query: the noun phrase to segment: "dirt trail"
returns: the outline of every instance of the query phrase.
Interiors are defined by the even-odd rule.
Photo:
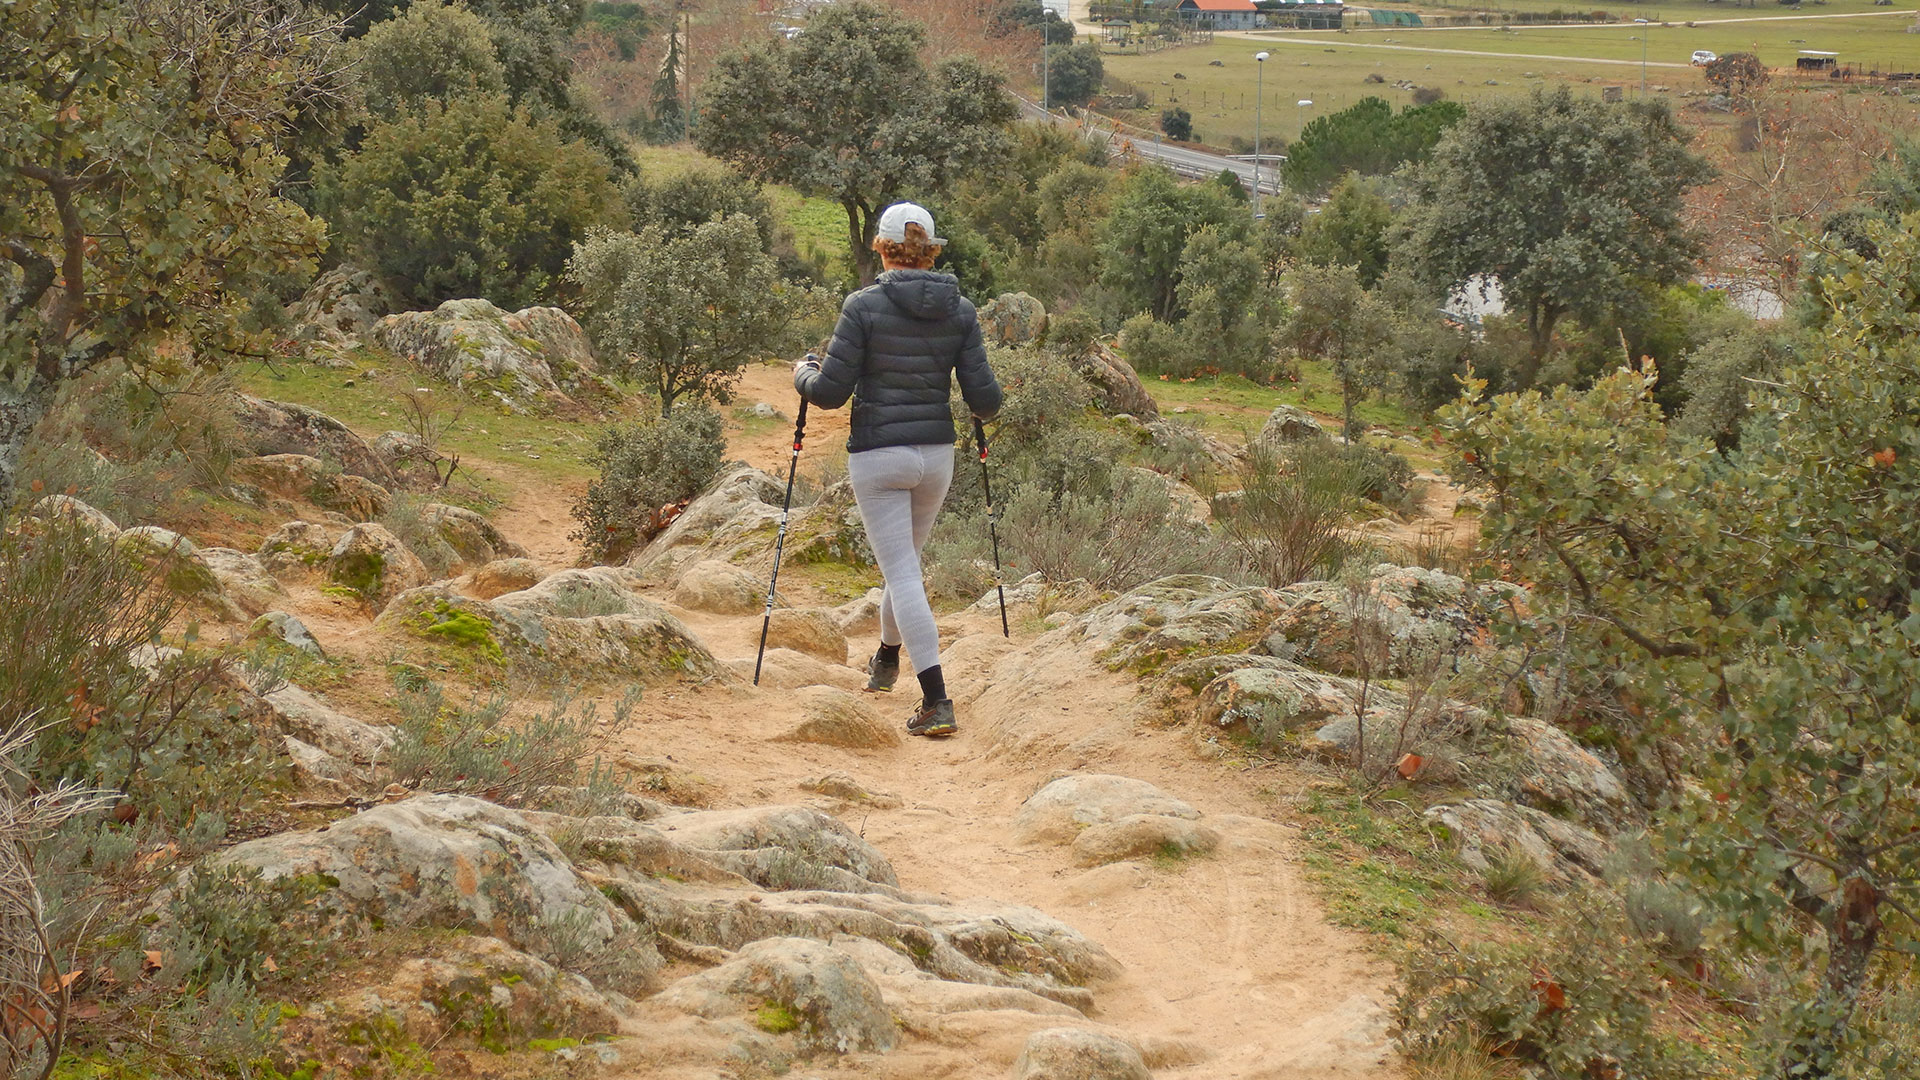
[[[1031,635],[1001,640],[997,616],[962,613],[941,619],[950,687],[959,707],[962,730],[955,738],[861,751],[770,740],[801,717],[792,694],[748,685],[654,687],[609,750],[618,758],[672,769],[677,787],[719,807],[806,803],[837,814],[888,856],[906,890],[1034,907],[1082,931],[1125,965],[1121,978],[1096,987],[1096,1023],[1169,1050],[1154,1075],[1162,1080],[1385,1080],[1402,1075],[1383,1037],[1390,971],[1355,935],[1330,926],[1300,871],[1301,841],[1287,819],[1306,782],[1290,768],[1244,769],[1197,755],[1190,733],[1155,708],[1132,677],[1109,672],[1084,653],[1053,649],[1033,661]],[[1052,778],[1070,772],[1114,773],[1147,781],[1199,809],[1224,841],[1207,857],[1078,868],[1065,846],[1022,847],[1011,825],[1023,801]],[[787,1075],[805,1078],[1004,1080],[1030,1031],[1071,1022],[1012,1011],[948,1014],[931,1030],[914,1030],[894,1053],[808,1061]],[[568,507],[580,492],[522,475],[510,464],[481,463],[514,492],[494,522],[550,571],[577,564]],[[730,413],[731,455],[783,475],[790,455],[792,396],[785,367],[756,367],[748,371],[736,403],[772,402],[787,419],[744,421]],[[640,1023],[622,1046],[621,1080],[727,1080],[748,1074],[697,1061],[674,1028]],[[364,610],[297,583],[289,604],[337,654],[379,664],[395,644],[372,630]],[[651,597],[667,605],[723,660],[752,660],[759,630],[758,616],[717,616],[672,608],[667,590]],[[811,412],[803,476],[844,458],[846,411]],[[800,784],[832,772],[846,772],[870,792],[898,796],[895,808],[856,808],[803,791]],[[387,691],[372,675],[329,691],[343,706],[377,710]],[[902,723],[915,695],[905,692],[865,698],[891,723]],[[871,644],[860,636],[851,640],[848,680]]]
[[[1109,673],[1086,656],[1067,656],[1037,669],[1025,663],[1030,637],[1001,641],[997,617],[966,614],[942,618],[951,687],[960,708],[962,731],[950,740],[859,751],[769,740],[800,716],[789,693],[744,684],[716,688],[660,687],[649,694],[615,749],[631,759],[666,763],[719,806],[801,802],[836,812],[891,858],[905,889],[1033,906],[1074,926],[1109,950],[1127,969],[1119,981],[1096,988],[1099,1011],[1092,1019],[1140,1039],[1191,1043],[1191,1064],[1156,1068],[1155,1076],[1214,1080],[1387,1078],[1401,1075],[1383,1048],[1387,966],[1365,952],[1357,936],[1331,927],[1301,877],[1297,830],[1283,822],[1304,781],[1286,768],[1246,772],[1196,756],[1190,736],[1158,714],[1131,677]],[[1049,779],[1067,772],[1111,772],[1148,781],[1201,810],[1226,841],[1211,857],[1080,869],[1063,847],[1024,848],[1014,842],[1011,821],[1024,800]],[[808,1063],[792,1076],[1003,1080],[1029,1031],[1061,1023],[1024,1014],[965,1013],[883,1055]],[[514,502],[495,518],[505,532],[554,567],[572,564],[563,493],[518,486]],[[721,660],[753,658],[759,619],[674,610]],[[800,783],[831,772],[847,772],[869,791],[899,796],[898,809],[852,809],[801,790]],[[672,1058],[671,1036],[640,1025],[627,1077],[662,1078],[731,1075],[647,1061]],[[784,472],[791,428],[738,437],[731,456]],[[845,410],[810,414],[807,464],[844,442]],[[742,388],[741,403],[784,401],[785,369],[755,368]],[[903,722],[912,693],[868,697],[891,722]],[[871,643],[856,637],[848,659],[855,664]],[[1017,674],[1021,695],[1006,692]]]

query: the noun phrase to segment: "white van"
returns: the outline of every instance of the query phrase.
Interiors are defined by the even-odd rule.
[[[1718,58],[1714,52],[1705,49],[1693,51],[1691,58],[1691,66],[1704,66],[1715,62]]]

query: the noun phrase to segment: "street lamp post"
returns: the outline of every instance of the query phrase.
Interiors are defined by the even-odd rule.
[[[1647,93],[1647,57],[1648,33],[1643,30],[1640,36],[1643,46],[1643,53],[1642,74],[1640,92],[1643,99]],[[1649,25],[1649,20],[1642,18],[1635,18],[1635,23],[1644,26]]]
[[[1050,114],[1050,55],[1049,51],[1051,35],[1051,30],[1047,17],[1050,10],[1042,6],[1043,49],[1042,54],[1043,80],[1043,109]]]
[[[1263,100],[1263,83],[1264,63],[1270,55],[1265,50],[1255,54],[1257,75],[1255,147],[1254,163],[1252,212],[1256,222],[1260,216],[1261,194],[1261,123]]]

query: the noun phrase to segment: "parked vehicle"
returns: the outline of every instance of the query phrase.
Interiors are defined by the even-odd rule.
[[[1716,53],[1705,49],[1693,51],[1691,58],[1691,66],[1704,66],[1715,62],[1718,58]]]

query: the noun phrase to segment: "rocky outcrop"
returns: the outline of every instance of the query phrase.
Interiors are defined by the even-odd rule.
[[[296,338],[339,346],[350,345],[371,329],[377,320],[394,310],[396,305],[391,292],[377,277],[369,272],[344,264],[322,274],[288,310]]]
[[[296,454],[333,463],[341,472],[365,478],[384,487],[391,487],[396,481],[383,459],[368,443],[337,420],[321,412],[302,405],[237,395],[233,412],[238,427],[237,450],[253,456]]]
[[[983,339],[988,346],[1023,347],[1037,343],[1045,333],[1048,319],[1046,310],[1039,300],[1024,292],[1000,294],[978,310],[978,316]]]
[[[1107,415],[1127,415],[1143,423],[1151,423],[1159,419],[1160,414],[1156,403],[1146,390],[1133,367],[1122,357],[1104,344],[1096,342],[1073,361],[1074,370],[1094,388],[1097,406]]]
[[[502,559],[524,559],[528,553],[522,546],[508,539],[485,517],[467,508],[429,502],[420,509],[423,520],[457,555],[460,563],[472,566],[480,566]]]
[[[770,569],[784,494],[784,484],[752,467],[738,464],[728,469],[671,524],[626,563],[650,583],[672,583],[697,562],[713,561],[752,568],[755,577],[762,565]],[[849,485],[843,482],[828,488],[813,504],[793,508],[783,557],[793,563],[829,562],[872,566],[872,557]]]
[[[714,1019],[754,1012],[761,1028],[772,1033],[791,1033],[804,1049],[844,1054],[856,1051],[888,1052],[898,1044],[898,1031],[879,989],[850,955],[822,942],[783,937],[754,941],[721,966],[683,979],[656,997],[654,1003]]]
[[[554,573],[532,587],[483,600],[460,594],[447,584],[411,590],[393,600],[376,624],[378,629],[437,644],[479,661],[512,666],[548,678],[599,683],[613,679],[648,681],[673,678],[710,679],[727,677],[724,670],[691,631],[659,605],[630,591],[625,571],[603,567]]]
[[[103,537],[112,538],[119,536],[121,531],[118,525],[105,513],[78,499],[63,494],[47,495],[36,502],[31,511],[32,516],[46,520],[56,520],[73,522]]]
[[[1236,644],[1248,643],[1283,608],[1280,592],[1260,587],[1237,587],[1222,579],[1200,575],[1181,575],[1153,581],[1085,613],[1067,626],[1073,636],[1102,647],[1107,664],[1116,668],[1208,651],[1231,652]]]
[[[324,564],[324,572],[328,582],[357,594],[376,613],[382,611],[393,598],[405,591],[425,584],[431,578],[427,568],[407,546],[383,526],[373,523],[362,523],[347,530],[335,543]]]
[[[528,410],[543,404],[568,400],[563,384],[575,380],[592,365],[584,333],[569,315],[554,308],[530,308],[511,314],[482,299],[450,299],[434,310],[403,313],[380,319],[370,335],[382,347],[406,357],[450,383],[490,397],[515,410]]]
[[[673,595],[675,604],[689,610],[728,615],[744,615],[763,610],[765,586],[759,579],[730,564],[714,560],[704,560],[691,565],[681,573]]]
[[[1557,817],[1571,817],[1604,834],[1617,834],[1644,823],[1645,815],[1612,767],[1559,728],[1534,718],[1516,717],[1505,720],[1506,747],[1496,749],[1496,754],[1514,762],[1509,788],[1514,800]]]
[[[1327,436],[1325,428],[1317,419],[1303,409],[1287,405],[1279,405],[1272,411],[1256,437],[1256,441],[1271,449],[1277,449],[1289,444]]]
[[[264,539],[256,555],[266,569],[277,576],[296,576],[321,572],[328,557],[339,538],[339,531],[322,524],[295,519],[282,525]]]
[[[1337,582],[1304,582],[1280,591],[1282,612],[1269,624],[1263,647],[1270,654],[1334,672],[1357,675],[1366,670],[1376,677],[1396,677],[1431,668],[1469,650],[1488,646],[1488,629],[1499,608],[1518,591],[1510,585],[1477,586],[1438,570],[1379,563],[1357,587]]]
[[[517,557],[489,562],[468,574],[463,590],[478,599],[489,600],[504,594],[528,589],[536,585],[547,576],[547,572],[529,558]]]
[[[1594,832],[1529,807],[1491,799],[1471,799],[1459,803],[1432,806],[1424,812],[1427,820],[1443,827],[1456,846],[1460,860],[1469,867],[1484,872],[1499,853],[1506,852],[1524,856],[1557,881],[1596,879],[1602,874],[1609,844]]]
[[[317,658],[325,659],[325,652],[302,621],[292,614],[282,611],[267,611],[249,624],[249,640],[277,641]]]
[[[279,582],[255,556],[228,548],[214,547],[200,547],[193,551],[192,558],[206,569],[216,584],[219,598],[229,617],[235,620],[255,618],[285,600],[287,594]]]
[[[387,512],[393,498],[386,488],[364,476],[331,467],[319,458],[297,453],[283,453],[241,459],[234,462],[231,471],[235,479],[284,498],[305,500],[316,506],[346,515],[349,520],[370,520]]]

